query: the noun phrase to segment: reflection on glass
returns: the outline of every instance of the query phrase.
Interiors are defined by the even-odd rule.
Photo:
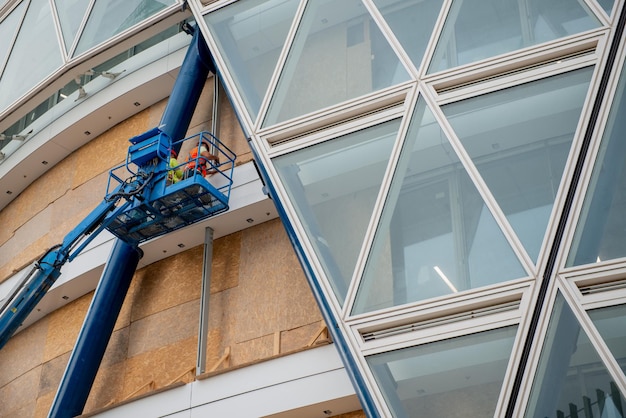
[[[353,311],[359,313],[450,294],[526,276],[524,269],[457,157],[448,140],[424,102],[420,100],[413,116],[407,138],[366,266]]]
[[[454,0],[428,72],[434,72],[473,62],[581,32],[598,27],[599,23],[583,2],[576,0],[513,0],[509,1],[495,0],[467,1]]]
[[[109,1],[97,1],[94,6],[90,14],[85,28],[80,36],[80,39],[74,55],[78,55],[140,22],[171,5],[175,4],[176,0],[111,0]]]
[[[581,328],[574,314],[560,293],[556,299],[534,381],[528,406],[524,416],[528,418],[553,418],[578,416],[609,417],[625,417],[620,411],[626,411],[626,403],[586,334]]]
[[[0,110],[4,110],[10,104],[20,97],[62,65],[63,61],[56,35],[49,0],[33,0],[29,6],[24,20],[4,71],[0,80]]]
[[[269,0],[248,0],[237,2],[205,16],[206,23],[214,38],[218,44],[229,71],[235,82],[253,121],[257,117],[259,109],[294,17],[299,1]]]
[[[277,170],[311,242],[321,262],[339,301],[343,302],[367,228],[399,126],[401,120],[394,120],[306,148],[274,159]]]
[[[567,266],[579,265],[626,257],[626,247],[624,243],[626,236],[626,166],[626,140],[626,119],[623,115],[626,111],[626,101],[624,95],[626,87],[626,66],[621,73],[617,89],[602,140],[583,207],[574,236],[573,243],[567,262]]]
[[[81,23],[89,5],[89,2],[80,0],[54,0],[55,3],[63,37],[66,51],[69,52],[76,36]]]
[[[624,373],[626,373],[626,327],[623,325],[626,324],[626,304],[603,308],[595,309],[588,312],[596,328],[609,348]]]
[[[367,357],[367,361],[394,417],[427,417],[431,418],[468,417],[493,417],[515,337],[516,327],[513,326],[390,352]]]
[[[461,141],[531,258],[537,259],[561,179],[572,141],[575,133],[593,69],[590,67],[514,87],[444,106],[443,110]]]
[[[308,3],[289,54],[264,122],[264,127],[351,99],[408,80],[409,75],[360,0],[317,0]]]
[[[419,68],[427,45],[430,39],[435,23],[440,12],[443,0],[375,0],[374,2],[388,24],[416,67]]]
[[[26,2],[21,2],[0,24],[0,39],[4,40],[0,44],[0,76],[1,76],[5,61],[15,35],[15,33],[23,17],[26,5]]]
[[[615,3],[615,0],[598,0],[599,3],[603,8],[609,16],[611,16],[611,12]]]

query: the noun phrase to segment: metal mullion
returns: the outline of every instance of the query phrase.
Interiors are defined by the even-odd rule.
[[[561,62],[555,63],[550,63],[518,72],[482,81],[451,91],[437,92],[433,86],[433,89],[436,93],[437,103],[442,106],[451,103],[457,102],[469,98],[498,91],[547,78],[551,76],[558,75],[597,64],[597,56],[594,54],[585,54],[585,55]]]
[[[341,305],[337,299],[322,266],[309,240],[305,230],[292,204],[288,194],[281,181],[277,181],[279,177],[269,157],[262,151],[257,153],[253,146],[253,152],[262,163],[260,168],[269,179],[268,187],[271,195],[275,198],[278,211],[286,228],[297,254],[302,256],[301,263],[311,289],[339,353],[347,372],[351,378],[359,399],[366,413],[373,414],[372,408],[379,410],[385,405],[380,399],[372,398],[370,391],[377,386],[367,379],[367,369],[363,357],[358,348],[351,339],[350,330],[341,317]],[[364,389],[363,384],[367,385]]]
[[[456,19],[457,16],[450,13],[450,11],[455,0],[447,0],[443,0],[441,11],[436,22],[430,39],[424,54],[419,71],[419,77],[423,78],[427,76],[427,72],[432,62],[437,47],[442,37],[446,22],[452,19]],[[438,73],[444,73],[455,67],[451,65],[448,69],[440,71]],[[456,15],[460,10],[460,6],[457,10]],[[464,0],[456,0],[460,2]]]
[[[95,0],[91,0],[86,10],[80,25],[75,35],[73,42],[70,46],[68,53],[68,59],[71,60],[74,55],[76,48],[85,28],[89,18],[95,5]]]
[[[67,64],[69,60],[69,56],[64,42],[61,24],[58,15],[56,4],[54,0],[49,0],[49,4],[53,20],[58,43],[59,43],[59,48],[63,55],[63,65]]]
[[[479,318],[461,319],[443,324],[408,332],[404,335],[390,336],[385,337],[380,340],[367,341],[360,344],[363,356],[373,355],[437,342],[496,329],[513,325],[518,325],[520,320],[520,311],[518,309],[514,311],[492,313]]]
[[[546,304],[551,305],[552,301],[549,297],[551,288],[555,286],[553,278],[554,271],[559,265],[559,252],[562,252],[562,244],[569,219],[571,215],[573,203],[577,190],[580,186],[580,175],[583,170],[588,152],[588,146],[594,133],[597,116],[603,106],[602,100],[595,96],[591,112],[590,123],[587,128],[572,176],[574,180],[569,184],[562,211],[557,224],[554,240],[551,245],[542,276],[533,302],[534,306],[528,317],[529,324],[526,338],[523,344],[521,357],[518,365],[518,369],[512,385],[511,394],[505,416],[507,418],[513,417],[515,412],[520,409],[519,397],[524,395],[527,390],[524,385],[530,370],[535,368],[528,365],[533,363],[533,357],[537,355],[531,351],[544,339],[545,330],[541,322],[545,316]],[[616,40],[616,35],[621,38],[626,24],[626,14],[622,10],[616,29],[612,32],[606,56],[602,62],[612,67],[620,45]],[[603,95],[610,80],[613,68],[602,68],[602,74],[599,84],[598,91]],[[522,396],[522,404],[527,403]],[[539,336],[534,338],[539,331]]]
[[[458,100],[453,98],[463,92],[478,88],[475,86],[487,86],[487,88],[497,88],[498,83],[521,74],[528,77],[548,68],[552,71],[557,71],[560,67],[569,68],[591,59],[591,52],[597,50],[608,32],[608,28],[602,27],[580,34],[571,36],[546,43],[517,50],[488,59],[465,65],[431,75],[425,76],[425,81],[432,85],[441,97],[441,100]]]
[[[370,392],[383,410],[387,416],[392,416],[384,396],[379,385],[374,377],[366,360],[367,357],[392,351],[425,345],[438,342],[457,337],[474,334],[514,325],[519,322],[519,318],[515,319],[510,318],[504,319],[496,318],[505,314],[497,314],[483,318],[483,321],[474,321],[483,323],[479,324],[472,324],[463,328],[459,328],[454,324],[450,324],[442,330],[442,327],[436,327],[431,330],[428,337],[423,337],[417,340],[413,339],[407,337],[406,341],[394,344],[372,348],[364,347],[360,349],[359,362],[360,360],[363,376],[369,384],[369,388]],[[359,338],[361,336],[355,336],[353,331],[351,335],[353,339]]]
[[[178,5],[174,4],[165,8],[154,14],[136,23],[130,27],[99,43],[92,46],[77,56],[74,55],[80,38],[83,35],[84,27],[82,27],[76,39],[76,43],[72,49],[72,56],[71,60],[76,60],[77,57],[81,57],[80,62],[99,54],[104,51],[112,49],[135,35],[143,33],[148,30],[153,26],[179,14]],[[91,14],[93,10],[88,11]]]
[[[546,294],[540,316],[538,319],[536,329],[532,329],[532,322],[529,318],[537,308],[537,294],[541,292],[539,286],[534,287],[530,296],[528,310],[522,314],[520,325],[519,343],[514,349],[515,355],[514,370],[509,377],[509,392],[507,398],[507,404],[503,408],[504,411],[513,413],[508,417],[518,417],[523,415],[529,399],[531,390],[534,382],[534,378],[542,352],[541,348],[544,346],[557,292],[559,290],[555,280],[547,282]],[[523,355],[524,341],[528,339],[529,332],[534,332],[536,338],[533,344],[534,349],[530,352],[525,369],[520,380],[520,387],[516,389],[514,380],[519,373],[519,364]],[[509,411],[511,402],[515,402],[513,411]]]
[[[508,242],[511,246],[518,259],[522,264],[528,276],[535,276],[536,272],[536,267],[527,252],[508,220],[490,191],[468,153],[465,150],[460,140],[451,126],[440,107],[436,104],[434,92],[429,88],[424,95],[430,103],[435,118],[448,138],[450,143],[457,155],[467,173],[471,178],[489,211],[504,234]]]
[[[600,150],[611,111],[613,103],[617,96],[617,90],[620,80],[620,76],[626,63],[626,51],[624,47],[626,39],[622,39],[620,43],[620,52],[616,59],[617,64],[613,65],[602,103],[590,141],[584,165],[582,169],[576,193],[578,197],[573,204],[567,228],[563,238],[565,249],[558,264],[560,270],[565,269],[565,264],[574,244],[573,240],[577,225],[576,220],[580,219],[585,201],[590,190],[595,189],[595,183],[592,184],[594,170],[602,163],[597,159],[601,158]],[[605,69],[598,66],[590,87],[591,91],[595,92]],[[597,99],[594,95],[593,100],[588,99],[580,119],[585,119],[587,114],[592,113],[592,109]],[[605,65],[610,44],[607,42],[607,47],[598,62]],[[626,91],[622,99],[626,101]],[[626,84],[626,79],[621,82]]]
[[[6,14],[5,19],[9,14],[14,12],[20,4],[26,3],[21,19],[19,19],[16,25],[14,33],[10,41],[11,47],[7,51],[6,56],[3,62],[0,62],[0,80],[5,68],[9,61],[11,55],[15,46],[15,43],[22,27],[27,13],[30,6],[31,0],[26,0],[22,3],[16,2],[14,6],[11,11]]]
[[[280,54],[278,58],[277,63],[267,88],[265,96],[262,101],[258,113],[256,121],[254,123],[254,128],[255,132],[261,130],[265,119],[269,110],[272,100],[277,91],[278,84],[286,69],[286,65],[291,51],[295,44],[296,36],[304,30],[301,26],[302,25],[305,12],[309,3],[309,0],[301,0],[297,9]],[[268,145],[263,144],[264,148]]]
[[[416,79],[419,74],[418,70],[413,63],[401,44],[396,37],[394,33],[388,25],[386,21],[372,0],[362,0],[364,3],[366,8],[391,47],[409,75]]]
[[[216,70],[221,81],[227,91],[230,102],[237,116],[245,136],[250,140],[254,140],[251,134],[253,131],[253,122],[251,119],[246,106],[240,94],[235,82],[227,68],[226,61],[221,57],[220,50],[212,35],[204,18],[195,1],[187,2],[196,21],[197,28],[201,30],[204,39],[210,51],[216,66]],[[256,145],[258,146],[262,145],[260,140]]]
[[[395,189],[395,195],[391,197],[391,186],[396,175],[396,173],[401,172],[399,168],[401,152],[404,147],[407,140],[407,135],[411,122],[411,117],[418,102],[421,95],[418,88],[408,94],[408,104],[402,118],[401,124],[397,134],[397,138],[389,158],[389,163],[385,172],[376,202],[374,206],[372,215],[370,219],[363,242],[346,296],[342,313],[342,318],[347,322],[353,308],[355,302],[358,289],[362,280],[365,269],[368,256],[374,252],[374,243],[378,230],[381,229],[381,220],[384,210],[387,211],[391,210],[391,203],[396,204],[400,188]],[[404,158],[403,163],[408,163],[409,158]]]
[[[610,375],[615,381],[621,391],[622,395],[626,397],[626,377],[623,372],[615,357],[598,331],[586,310],[581,305],[576,286],[572,283],[557,276],[557,281],[564,297],[582,329],[586,334]]]
[[[436,48],[443,33],[443,29],[453,2],[453,0],[443,0],[441,9],[436,21],[430,38],[427,44],[422,61],[418,70],[418,77],[421,78],[425,76],[430,65]]]
[[[596,0],[578,0],[583,2],[585,6],[589,9],[600,22],[604,26],[609,26],[611,23],[611,16],[608,16],[604,10],[599,4]],[[614,0],[613,10],[615,10],[615,2]]]
[[[327,276],[325,271],[315,249],[305,228],[303,222],[293,204],[290,195],[281,180],[271,158],[265,153],[260,152],[258,156],[266,170],[276,194],[283,208],[285,213],[288,217],[292,228],[297,238],[302,249],[305,253],[308,261],[316,276],[319,280],[324,292],[324,296],[333,306],[336,312],[341,312],[341,304],[337,299],[331,285],[331,281]]]
[[[404,112],[400,112],[401,106],[381,111],[371,115],[366,115],[356,120],[347,120],[343,123],[336,125],[329,124],[329,127],[322,129],[292,140],[288,140],[271,148],[267,153],[270,158],[274,158],[286,154],[345,135],[361,130],[401,117]]]

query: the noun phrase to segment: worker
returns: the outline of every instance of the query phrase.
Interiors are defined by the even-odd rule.
[[[175,184],[183,178],[183,171],[180,166],[177,160],[177,154],[176,150],[172,149],[171,152],[169,163],[170,170],[168,171],[167,178],[167,185]]]
[[[188,178],[192,176],[197,172],[201,173],[204,178],[208,174],[212,174],[218,171],[214,168],[219,164],[219,157],[209,152],[210,145],[207,141],[203,139],[199,147],[194,147],[190,152],[188,161],[186,165],[184,177]],[[198,149],[200,151],[200,155],[198,158]],[[209,163],[209,161],[213,161],[213,163]]]

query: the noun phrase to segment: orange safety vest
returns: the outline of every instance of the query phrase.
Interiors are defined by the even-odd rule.
[[[200,164],[198,168],[196,168],[196,160],[198,157],[198,148],[196,147],[190,151],[189,156],[188,163],[186,166],[187,171],[191,172],[195,169],[199,170],[202,174],[203,177],[206,176],[206,158],[201,156],[200,159]]]

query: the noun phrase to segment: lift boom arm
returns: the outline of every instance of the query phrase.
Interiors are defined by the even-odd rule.
[[[135,248],[142,242],[178,229],[227,210],[232,182],[235,154],[210,133],[205,132],[183,139],[209,72],[216,70],[200,32],[196,30],[180,70],[159,126],[131,139],[126,162],[111,170],[105,198],[79,225],[66,235],[62,243],[48,250],[5,299],[0,310],[0,349],[4,346],[58,278],[64,264],[72,260],[105,228],[127,244]],[[186,140],[191,147],[200,147],[202,142],[208,143],[219,158],[219,162],[209,161],[213,174],[210,184],[201,174],[196,173],[175,184],[167,184],[167,173],[173,169],[169,161],[172,150],[178,152]],[[195,166],[205,165],[198,151]]]

